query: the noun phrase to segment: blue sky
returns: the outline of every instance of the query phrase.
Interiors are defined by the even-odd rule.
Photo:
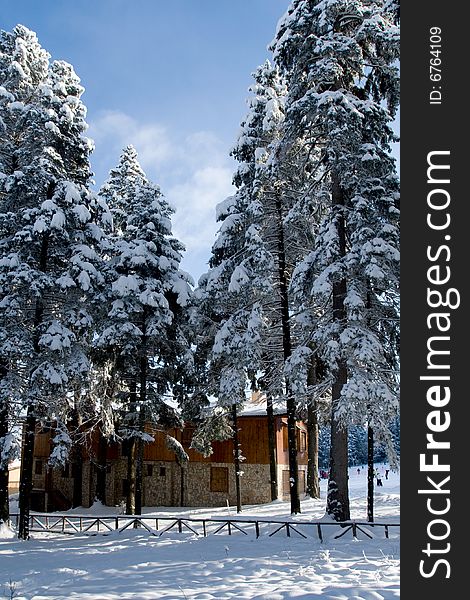
[[[161,186],[163,192],[176,211],[173,220],[173,233],[188,247],[182,265],[196,280],[205,271],[217,228],[215,220],[215,205],[233,192],[231,181],[234,165],[229,156],[230,148],[234,145],[240,123],[246,112],[246,102],[252,71],[270,56],[266,48],[274,36],[277,23],[289,6],[289,0],[130,0],[19,0],[1,2],[0,29],[10,30],[19,22],[36,32],[42,46],[56,59],[66,60],[73,65],[85,88],[83,100],[88,110],[89,135],[97,145],[91,159],[97,185],[101,184],[118,160],[121,149],[131,142],[136,148],[142,165],[150,178]]]

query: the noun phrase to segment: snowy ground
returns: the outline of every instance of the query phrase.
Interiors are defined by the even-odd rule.
[[[237,533],[231,536],[221,534],[198,537],[190,533],[169,532],[159,538],[141,529],[103,535],[33,533],[30,541],[23,542],[16,539],[13,532],[4,528],[0,532],[0,598],[23,600],[79,599],[84,600],[190,600],[258,599],[267,600],[322,598],[326,600],[385,600],[399,598],[399,528],[391,528],[389,539],[385,538],[383,528],[379,528],[372,541],[360,535],[355,540],[350,533],[336,540],[326,531],[323,543],[318,540],[313,527],[304,528],[312,531],[307,540],[297,536],[287,537],[282,533],[269,537],[266,532],[256,539],[254,531],[247,536]],[[375,522],[399,523],[400,486],[398,473],[390,473],[388,481],[383,477],[383,487],[376,488]],[[366,470],[359,473],[354,467],[350,473],[351,519],[366,521]],[[233,507],[212,509],[145,508],[145,514],[171,515],[189,517],[236,517]],[[288,503],[278,501],[266,505],[243,507],[240,518],[290,518]],[[302,502],[302,512],[295,520],[311,520],[324,519],[326,482],[322,481],[322,500],[306,500]],[[113,508],[95,506],[92,513],[113,514]],[[76,509],[68,513],[90,514],[91,509]],[[12,501],[12,511],[17,509]]]

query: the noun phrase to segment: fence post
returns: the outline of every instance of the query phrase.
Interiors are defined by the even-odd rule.
[[[319,538],[321,543],[323,543],[323,540],[321,527],[320,523],[317,523],[317,527],[318,535]]]
[[[259,527],[259,523],[257,520],[255,523],[256,538],[258,539],[260,534]]]

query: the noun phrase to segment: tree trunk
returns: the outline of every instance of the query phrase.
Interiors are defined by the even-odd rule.
[[[32,487],[33,481],[34,443],[37,418],[36,420],[35,409],[30,402],[27,409],[26,423],[24,430],[24,440],[22,448],[22,462],[20,474],[19,505],[19,520],[18,537],[25,540],[29,538],[29,519]],[[33,349],[35,356],[39,355],[40,351],[39,341],[40,337],[39,329],[43,320],[44,312],[44,306],[42,298],[38,298],[35,303],[35,307],[33,327]],[[47,268],[47,264],[49,244],[49,235],[45,233],[42,239],[39,261],[39,270],[45,273]]]
[[[127,460],[127,485],[126,508],[126,515],[135,515],[136,506],[135,505],[136,500],[135,495],[136,489],[136,462],[135,458],[136,452],[136,438],[133,437],[129,439],[129,446]]]
[[[127,463],[127,483],[126,506],[126,514],[135,515],[135,503],[136,469],[136,437],[131,437],[127,439],[128,446]],[[129,383],[130,411],[135,415],[137,411],[137,384],[135,376],[133,375]],[[134,428],[138,423],[133,423]]]
[[[296,423],[297,419],[296,410],[296,403],[292,397],[288,397],[287,404],[287,416],[288,438],[289,470],[290,488],[291,514],[296,514],[301,512],[300,505],[300,501],[298,489],[298,467],[297,456]]]
[[[138,425],[139,433],[143,433],[145,429],[145,410],[147,398],[147,376],[148,368],[147,345],[146,327],[147,313],[145,306],[143,310],[141,328],[142,332],[140,361],[139,366],[139,383],[140,387],[139,392],[139,409]],[[143,493],[143,467],[144,445],[143,439],[139,436],[136,442],[136,479],[135,506],[136,514],[140,515],[142,511]]]
[[[374,436],[372,427],[368,424],[367,435],[367,439],[368,443],[367,448],[368,465],[367,470],[367,521],[374,522]]]
[[[33,484],[33,472],[34,446],[36,426],[36,419],[33,408],[30,405],[23,430],[23,434],[22,455],[20,477],[19,500],[19,517],[18,538],[25,540],[29,539],[30,535],[29,527],[31,495]]]
[[[2,522],[6,523],[9,519],[9,493],[8,489],[9,481],[9,468],[7,460],[3,464],[0,460],[0,523]],[[8,406],[5,400],[5,402],[0,409],[0,440],[6,437],[9,431]],[[0,378],[3,378],[5,374],[3,367],[0,367]]]
[[[331,433],[330,467],[327,502],[327,513],[333,516],[334,520],[341,521],[349,520],[350,516],[348,481],[348,435],[347,428],[341,419],[339,412],[339,405],[343,386],[346,384],[348,376],[346,360],[341,355],[338,359],[338,366],[332,388]],[[332,193],[333,211],[335,211],[339,250],[339,258],[344,257],[346,253],[346,236],[343,210],[344,206],[344,196],[337,173],[332,171]],[[333,304],[333,320],[340,323],[344,324],[346,320],[346,312],[344,303],[347,291],[346,279],[342,278],[333,282],[332,300]]]
[[[142,514],[143,496],[143,461],[144,443],[141,437],[138,437],[135,441],[136,450],[135,455],[135,514],[140,515]]]
[[[270,469],[271,502],[278,499],[278,487],[277,466],[276,443],[275,418],[272,397],[268,395],[267,398],[267,405],[266,409],[267,415],[268,437],[268,446]]]
[[[71,453],[71,457],[70,461],[72,470],[73,487],[72,496],[72,507],[75,508],[82,505],[83,471],[83,464],[81,444],[79,443],[81,422],[81,416],[78,406],[78,402],[80,394],[80,390],[76,390],[74,400],[74,409],[73,413],[72,426],[74,430],[74,441]]]
[[[282,330],[282,339],[284,363],[289,359],[292,353],[289,308],[287,267],[286,262],[283,219],[281,199],[277,196],[276,203],[278,230],[277,247],[280,303],[280,307]],[[297,412],[296,402],[291,392],[289,382],[286,378],[286,398],[288,441],[289,470],[290,490],[291,514],[295,514],[300,513],[300,501],[298,487],[298,469],[296,432]]]
[[[369,418],[367,432],[367,521],[374,522],[374,432],[370,422],[370,416]],[[370,316],[371,305],[371,294],[369,289],[367,292],[367,308]],[[371,408],[369,404],[366,411],[370,414]],[[370,317],[367,320],[370,327]]]
[[[336,416],[336,409],[339,395],[343,386],[347,382],[345,370],[341,370],[337,375],[332,388],[332,392],[335,398],[332,410],[333,415],[331,423],[330,473],[329,473],[327,503],[327,513],[331,515],[336,521],[345,521],[350,519],[349,505],[348,482],[348,436],[347,429],[344,425]]]
[[[237,513],[241,513],[241,492],[240,479],[241,475],[240,472],[240,448],[238,432],[238,426],[237,409],[236,404],[233,404],[232,407],[233,434],[233,453],[234,459],[235,477],[236,495]]]
[[[108,445],[107,440],[99,428],[98,454],[97,459],[97,475],[96,494],[95,492],[96,499],[104,505],[106,505],[106,479],[107,457],[107,447]]]
[[[307,440],[308,446],[307,451],[308,455],[307,472],[307,492],[311,498],[320,499],[319,471],[318,466],[319,442],[319,432],[317,408],[316,402],[311,399],[308,404],[307,409]],[[317,358],[313,357],[309,367],[307,378],[308,385],[315,385],[317,382]]]
[[[307,430],[308,452],[307,477],[307,491],[310,497],[316,499],[320,498],[319,472],[318,465],[319,439],[319,432],[317,411],[316,407],[309,402],[307,409]]]

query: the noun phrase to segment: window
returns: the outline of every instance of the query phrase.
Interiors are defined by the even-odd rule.
[[[191,443],[193,434],[194,432],[194,428],[192,427],[185,427],[182,432],[182,445],[186,447],[189,447]]]
[[[211,467],[210,486],[210,492],[228,492],[228,468],[224,467]]]
[[[297,443],[297,451],[302,453],[306,452],[307,448],[307,436],[306,432],[300,429],[297,429],[296,433]]]
[[[35,463],[35,474],[38,475],[42,475],[43,469],[43,461],[41,460],[36,460]]]
[[[298,473],[298,493],[303,495],[306,491],[305,472],[304,470],[299,470]]]
[[[288,450],[288,429],[287,424],[283,424],[282,428],[283,444],[283,450],[286,451]]]
[[[161,477],[166,477],[166,467],[160,467],[160,471],[159,472]]]
[[[146,474],[148,477],[152,477],[153,475],[153,465],[151,464],[147,464],[146,467]]]
[[[282,495],[284,499],[290,495],[290,474],[289,470],[283,470],[282,473]]]

